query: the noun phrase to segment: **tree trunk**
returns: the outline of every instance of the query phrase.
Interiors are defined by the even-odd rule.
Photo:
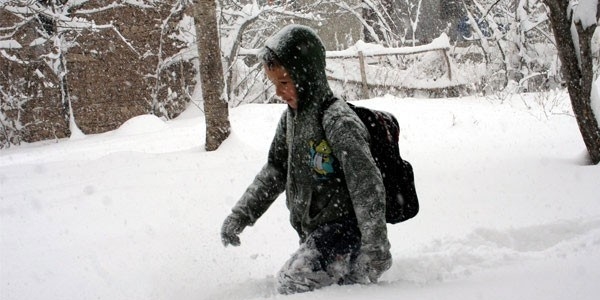
[[[579,63],[573,38],[571,33],[572,15],[568,15],[568,9],[569,1],[559,0],[544,0],[550,11],[550,21],[554,34],[559,55],[562,65],[561,69],[566,81],[568,90],[571,100],[574,113],[585,144],[589,153],[592,165],[600,163],[600,129],[598,121],[591,106],[591,91],[593,83],[593,66],[591,46],[591,39],[596,26],[592,26],[585,28],[579,23],[575,24],[577,30],[579,41],[579,52],[581,60],[581,66]]]
[[[200,74],[202,86],[202,91],[206,121],[206,142],[205,147],[207,151],[211,151],[216,150],[229,135],[231,128],[228,116],[228,105],[224,88],[224,79],[219,41],[218,26],[216,15],[216,4],[215,0],[196,0],[194,16],[200,64]]]

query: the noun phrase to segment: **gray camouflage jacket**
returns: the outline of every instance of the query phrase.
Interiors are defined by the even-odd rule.
[[[319,38],[310,28],[302,26],[292,26],[289,30],[280,32],[268,40],[265,46],[273,51],[294,80],[298,95],[298,108],[294,110],[288,107],[281,117],[269,151],[267,162],[235,206],[232,211],[246,221],[247,225],[252,225],[282,192],[286,191],[287,205],[290,212],[290,222],[299,235],[301,243],[317,226],[325,223],[346,220],[355,220],[361,232],[361,251],[388,252],[390,246],[388,241],[385,217],[385,192],[381,176],[370,153],[368,132],[363,123],[344,101],[337,100],[323,111],[323,102],[333,96],[325,74],[325,49]]]

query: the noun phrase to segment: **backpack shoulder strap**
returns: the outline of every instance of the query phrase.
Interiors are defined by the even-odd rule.
[[[339,98],[335,96],[333,96],[323,101],[321,107],[321,112],[325,112],[332,104],[338,100],[339,100]]]
[[[320,108],[319,113],[319,118],[322,125],[324,115],[328,108],[335,102],[341,99],[335,96],[331,96],[331,97],[323,101]]]

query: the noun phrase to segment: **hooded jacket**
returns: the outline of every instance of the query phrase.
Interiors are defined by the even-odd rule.
[[[390,247],[387,237],[385,214],[385,191],[381,175],[371,155],[369,145],[369,134],[363,123],[344,101],[338,99],[324,110],[324,102],[334,97],[327,81],[325,70],[325,49],[322,42],[311,28],[298,25],[288,25],[266,41],[265,47],[273,51],[284,68],[289,72],[295,84],[298,97],[298,106],[295,110],[289,107],[280,118],[269,152],[267,162],[232,210],[250,226],[262,215],[279,195],[285,191],[292,226],[298,232],[301,243],[317,227],[326,223],[351,221],[356,223],[361,233],[361,251],[388,252]]]

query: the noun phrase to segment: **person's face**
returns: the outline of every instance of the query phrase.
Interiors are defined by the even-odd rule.
[[[293,109],[297,109],[297,104],[298,98],[296,89],[295,84],[289,74],[284,68],[280,66],[271,68],[265,67],[265,72],[270,81],[274,84],[276,91],[276,95],[279,97]]]

